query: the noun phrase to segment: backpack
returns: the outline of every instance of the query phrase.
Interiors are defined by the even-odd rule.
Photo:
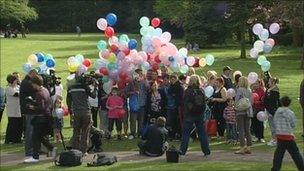
[[[244,111],[248,110],[251,106],[251,102],[250,102],[249,98],[248,98],[244,96],[245,92],[243,90],[242,92],[244,93],[240,96],[243,98],[241,98],[237,101],[235,105],[235,109],[238,111]]]
[[[113,155],[104,153],[100,153],[95,155],[94,156],[91,162],[86,164],[89,167],[93,167],[100,166],[111,165],[117,162],[117,157]],[[96,158],[97,156],[97,160]]]
[[[198,89],[195,89],[193,93],[193,102],[191,109],[191,113],[198,115],[200,115],[204,114],[206,105],[205,95],[202,90]]]
[[[82,164],[82,157],[83,155],[81,151],[74,149],[70,149],[72,150],[68,150],[63,152],[59,155],[59,161],[57,160],[55,160],[55,165],[58,166],[67,166],[69,167],[74,166],[78,166]]]

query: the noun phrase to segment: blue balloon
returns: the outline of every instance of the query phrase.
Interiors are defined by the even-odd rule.
[[[174,58],[175,57],[171,56],[167,59],[171,62],[174,62]]]
[[[26,73],[29,73],[32,69],[32,68],[31,64],[27,63],[25,63],[22,68],[24,69],[22,70]]]
[[[117,16],[113,13],[109,13],[106,17],[107,22],[110,26],[114,26],[116,24],[117,20]]]
[[[36,55],[38,59],[38,62],[44,62],[44,58],[45,58],[43,53],[37,53]]]
[[[46,62],[46,66],[50,68],[53,68],[55,65],[55,60],[53,59],[48,59]]]
[[[132,51],[132,49],[136,49],[137,45],[137,41],[135,39],[131,39],[128,44],[128,46]]]

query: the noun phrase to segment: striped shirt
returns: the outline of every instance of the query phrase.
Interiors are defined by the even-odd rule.
[[[235,124],[236,122],[236,112],[234,107],[231,107],[227,106],[224,110],[224,117],[226,121],[226,123],[228,123]]]

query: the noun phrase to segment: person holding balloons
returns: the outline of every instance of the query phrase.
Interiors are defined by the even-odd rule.
[[[264,98],[266,93],[266,90],[264,82],[262,79],[258,79],[257,82],[252,85],[253,93],[253,101],[254,99],[253,108],[254,116],[252,119],[252,124],[251,126],[254,134],[258,141],[262,143],[265,143],[264,136],[264,126],[263,122],[259,121],[257,117],[257,113],[265,110],[265,107],[263,101]]]
[[[223,74],[221,75],[224,80],[224,86],[227,90],[231,88],[233,88],[233,84],[231,79],[230,77],[232,70],[229,66],[225,66],[223,69]]]
[[[280,102],[279,103],[280,95],[279,89],[277,85],[279,80],[277,78],[273,77],[269,79],[269,88],[267,89],[266,94],[264,99],[264,103],[266,110],[268,114],[268,120],[270,128],[271,128],[272,140],[270,140],[267,144],[267,145],[272,146],[276,146],[277,142],[276,143],[275,132],[275,128],[273,122],[273,118],[277,109],[278,109]]]

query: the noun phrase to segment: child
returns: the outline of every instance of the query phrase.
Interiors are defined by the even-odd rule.
[[[228,106],[224,109],[224,113],[223,115],[226,121],[227,133],[227,143],[233,143],[231,144],[236,145],[237,141],[236,121],[236,112],[234,106],[234,100],[230,98],[227,100]]]
[[[274,121],[275,135],[277,139],[277,147],[274,154],[272,171],[277,171],[281,170],[281,166],[284,155],[286,150],[288,151],[295,163],[298,169],[299,170],[303,171],[304,169],[304,162],[299,150],[295,141],[295,137],[293,133],[293,129],[295,128],[296,121],[295,114],[288,108],[291,102],[291,99],[287,96],[283,96],[280,100],[282,107],[279,107],[275,113],[274,117]]]
[[[124,99],[119,96],[118,95],[118,88],[116,87],[115,86],[112,90],[111,95],[108,97],[106,105],[108,110],[108,119],[109,123],[108,128],[109,133],[107,138],[110,139],[111,137],[111,133],[113,129],[114,121],[116,126],[118,136],[116,137],[120,140],[121,140],[122,122],[122,118],[120,115],[121,111],[123,110],[124,104]]]
[[[64,113],[63,104],[63,100],[62,96],[56,95],[55,95],[56,97],[55,98],[53,110],[54,128],[54,138],[58,144],[58,142],[62,142],[63,137],[62,137],[60,132],[62,131],[63,125],[63,119]]]

